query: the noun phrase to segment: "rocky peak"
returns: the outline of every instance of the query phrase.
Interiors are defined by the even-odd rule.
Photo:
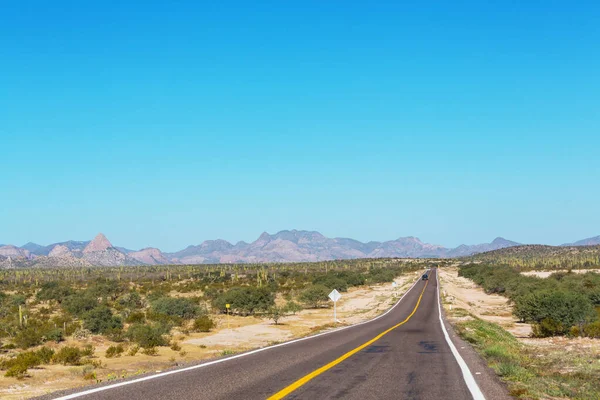
[[[48,255],[50,257],[62,257],[72,255],[72,254],[68,247],[64,245],[56,245],[50,252]]]
[[[100,233],[84,248],[83,253],[87,254],[93,252],[103,251],[113,247],[109,240],[101,233]]]

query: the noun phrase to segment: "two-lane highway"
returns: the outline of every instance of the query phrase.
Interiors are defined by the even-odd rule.
[[[213,362],[71,394],[60,398],[145,400],[192,399],[350,399],[436,399],[459,400],[483,397],[465,365],[460,366],[445,337],[440,317],[436,271],[432,269],[429,281],[418,281],[390,311],[375,320],[337,331],[291,342]]]

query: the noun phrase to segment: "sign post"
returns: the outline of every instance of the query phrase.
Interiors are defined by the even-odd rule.
[[[335,288],[329,295],[328,297],[334,302],[334,323],[339,322],[337,321],[336,310],[336,305],[337,301],[341,298],[341,295]]]
[[[226,304],[227,320],[228,330],[230,330],[230,325],[229,314],[230,304],[228,303]]]

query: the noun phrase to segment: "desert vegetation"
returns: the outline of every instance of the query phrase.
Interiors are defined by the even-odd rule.
[[[503,265],[513,266],[521,271],[538,270],[558,270],[579,269],[600,268],[600,246],[557,246],[535,245],[522,245],[520,246],[510,247],[474,255],[466,258],[465,260],[470,261],[482,262],[486,264]]]
[[[600,338],[600,274],[593,272],[582,274],[577,274],[570,272],[557,272],[546,278],[522,275],[514,268],[507,266],[479,265],[474,264],[460,267],[459,275],[470,279],[482,287],[488,293],[497,293],[508,297],[514,305],[513,310],[515,317],[521,321],[533,324],[533,336],[538,337],[544,337],[560,335],[581,336]]]
[[[111,344],[101,355],[110,360],[124,356],[155,355],[160,347],[169,347],[174,351],[182,351],[173,333],[208,332],[214,328],[217,315],[227,313],[239,317],[265,316],[278,325],[287,317],[307,308],[329,307],[327,294],[334,288],[345,293],[350,287],[387,282],[405,272],[425,268],[427,262],[407,262],[391,259],[376,259],[297,264],[166,266],[86,268],[21,269],[0,271],[0,369],[6,377],[27,379],[30,370],[52,364],[79,367],[83,379],[98,380],[96,370],[103,367],[98,353],[88,339],[92,337],[101,338]]]

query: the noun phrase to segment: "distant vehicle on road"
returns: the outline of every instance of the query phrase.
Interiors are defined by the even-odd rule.
[[[424,281],[428,280],[428,274],[424,274],[422,277],[423,282]]]

